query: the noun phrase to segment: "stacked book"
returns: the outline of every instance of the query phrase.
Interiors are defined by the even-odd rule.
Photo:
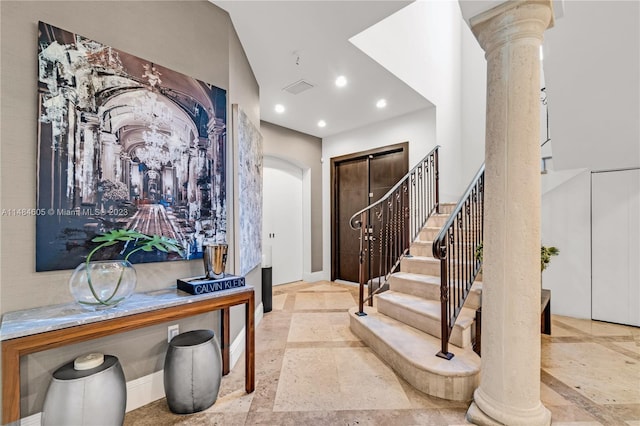
[[[179,279],[177,281],[177,285],[178,289],[194,295],[202,294],[225,290],[245,286],[245,279],[246,278],[232,275],[226,275],[222,278],[216,279],[211,279],[204,277],[198,277]]]

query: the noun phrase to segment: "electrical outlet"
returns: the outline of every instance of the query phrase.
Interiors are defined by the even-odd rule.
[[[179,325],[177,324],[173,325],[168,326],[167,334],[168,338],[168,342],[170,342],[171,341],[173,337],[177,336],[179,333]]]

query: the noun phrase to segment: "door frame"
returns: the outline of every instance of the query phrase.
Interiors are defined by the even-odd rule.
[[[404,160],[407,164],[407,171],[409,164],[409,141],[396,144],[348,154],[336,157],[330,158],[330,195],[331,235],[331,281],[335,281],[338,267],[337,251],[338,235],[336,208],[337,202],[336,198],[338,194],[337,189],[336,171],[341,162],[351,161],[373,155],[377,155],[394,152],[402,151]]]

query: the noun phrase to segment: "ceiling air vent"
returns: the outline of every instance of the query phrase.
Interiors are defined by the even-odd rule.
[[[310,89],[314,87],[314,85],[303,79],[300,80],[287,86],[283,88],[283,90],[295,95]]]

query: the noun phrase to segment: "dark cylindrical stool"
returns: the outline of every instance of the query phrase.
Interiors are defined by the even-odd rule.
[[[42,417],[42,425],[47,426],[72,425],[93,425],[97,426],[112,425],[123,425],[126,406],[126,385],[124,375],[118,359],[114,356],[98,354],[88,354],[62,366],[53,373],[53,377],[45,398]]]
[[[177,335],[171,341],[166,355],[164,369],[164,385],[167,403],[171,411],[177,414],[189,414],[204,410],[214,404],[218,395],[222,374],[222,359],[220,347],[213,331],[209,330],[194,330]]]
[[[272,299],[273,301],[272,292],[272,267],[262,267],[262,296],[264,314],[272,311]]]

